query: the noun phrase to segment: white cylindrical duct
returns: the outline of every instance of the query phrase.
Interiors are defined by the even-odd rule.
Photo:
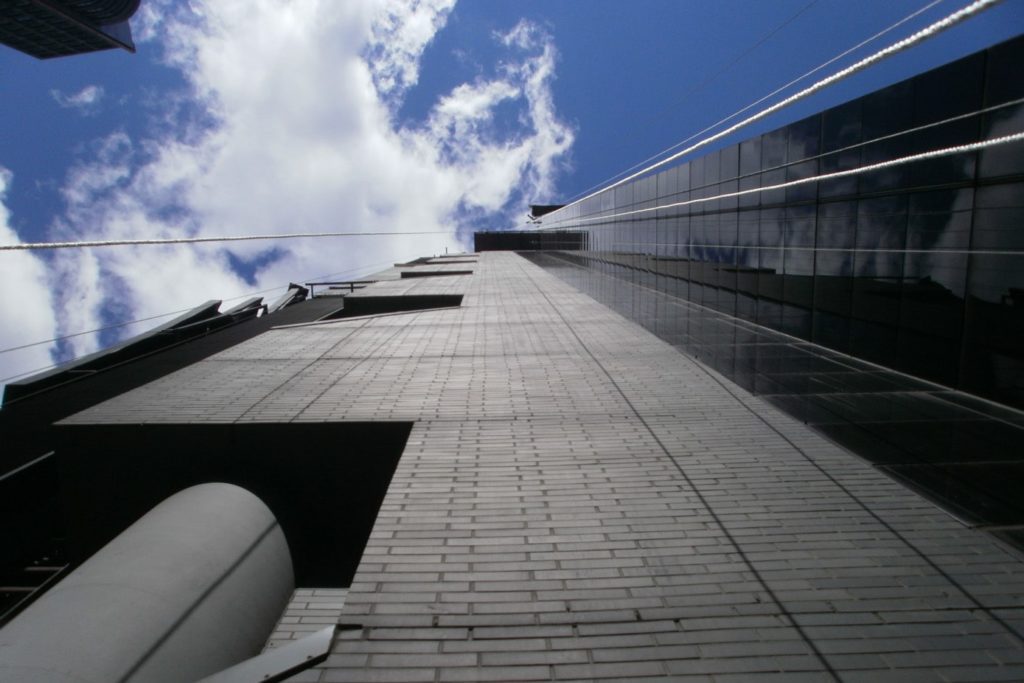
[[[179,682],[196,680],[259,653],[293,591],[294,578],[288,546],[280,526],[267,506],[250,492],[231,484],[215,483],[190,487],[160,503],[0,630],[0,680],[21,683],[112,683],[118,681]]]

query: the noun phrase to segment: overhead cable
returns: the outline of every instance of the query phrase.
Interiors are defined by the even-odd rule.
[[[766,34],[720,69],[708,75],[701,81],[679,96],[676,103],[668,106],[656,114],[633,126],[634,131],[637,125],[643,126],[648,125],[659,119],[688,98],[703,89],[717,78],[726,72],[790,24],[816,4],[820,0],[812,0],[787,19]],[[702,134],[714,126],[711,126],[674,145],[603,181],[572,197],[570,201],[592,190],[653,160]],[[934,4],[944,0],[933,0]],[[756,103],[747,107],[755,107]],[[730,118],[738,114],[733,114]]]
[[[770,167],[762,168],[759,172],[767,172],[783,169],[790,166],[820,159],[830,156],[840,154],[904,136],[946,126],[952,123],[978,117],[984,114],[988,114],[1024,104],[1024,97],[997,104],[906,129],[869,139],[814,156],[795,159],[785,163]],[[723,182],[740,180],[750,175],[739,175],[703,185],[690,187],[690,192]],[[560,222],[572,219],[560,219]]]
[[[640,167],[678,148],[696,138],[731,120],[794,85],[888,33],[944,1],[945,0],[933,0],[927,4],[903,18],[814,68],[795,78],[755,101],[684,139],[677,143],[656,153],[623,171],[587,189],[571,198],[570,202],[575,203],[576,199],[592,191],[603,187],[607,183]],[[805,7],[798,14],[804,12]]]
[[[193,310],[193,306],[144,318],[126,321],[90,330],[82,331],[52,338],[28,343],[17,346],[0,349],[1,354],[68,339],[93,333],[100,332],[167,317]],[[304,278],[303,281],[315,280],[349,273],[374,269],[390,262],[390,260],[366,266],[362,266],[328,274],[314,276],[310,278]],[[249,292],[222,300],[225,303],[259,294],[282,289],[288,285],[280,285],[275,287]],[[46,367],[54,367],[62,363],[57,363]],[[0,378],[0,382],[6,381]]]
[[[851,65],[764,109],[759,112],[668,157],[631,174],[603,188],[571,203],[567,206],[575,205],[601,192],[615,188],[707,145],[772,114],[833,84],[865,69],[872,65],[907,49],[944,31],[1001,2],[1003,0],[976,0],[970,4],[904,39],[896,42]]]
[[[972,143],[953,146],[929,151],[859,167],[771,185],[720,194],[714,196],[694,199],[658,206],[587,218],[563,219],[554,223],[580,223],[598,221],[653,212],[758,193],[783,189],[809,183],[826,181],[881,170],[888,168],[931,159],[976,151],[1010,143],[1024,141],[1024,131]]]
[[[28,250],[122,246],[163,245],[219,242],[290,239],[297,238],[350,237],[365,236],[397,236],[443,234],[450,234],[450,231],[411,231],[407,232],[330,232],[265,234],[234,236],[137,239],[91,240],[60,242],[35,242],[0,245],[0,251]]]
[[[114,324],[90,330],[73,333],[44,340],[37,341],[11,347],[0,349],[1,354],[68,339],[88,334],[105,331],[122,327],[133,324],[154,320],[189,311],[192,308],[187,308],[134,320]]]
[[[49,364],[51,365],[44,366],[31,370],[22,372],[6,377],[0,379],[0,384],[4,384],[10,380],[42,372],[57,366],[59,364]]]

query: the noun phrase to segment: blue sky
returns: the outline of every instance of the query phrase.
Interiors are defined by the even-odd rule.
[[[0,255],[0,349],[190,307],[210,298],[230,298],[330,273],[355,276],[409,257],[462,249],[473,229],[521,226],[527,203],[569,200],[693,134],[929,4],[926,0],[639,0],[632,2],[601,0],[443,0],[314,2],[146,0],[132,23],[139,48],[41,62],[0,45],[0,241],[335,231],[437,231],[437,235],[246,243],[242,246],[143,247]],[[1014,36],[1024,27],[1024,0],[1007,0],[976,18],[735,136],[739,140]],[[0,379],[88,352],[159,322],[153,321],[0,355]],[[815,76],[822,77],[949,14],[967,1],[944,0]]]

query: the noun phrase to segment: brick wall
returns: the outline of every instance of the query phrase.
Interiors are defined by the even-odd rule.
[[[357,319],[276,330],[75,416],[69,422],[408,420],[415,423],[340,617],[363,628],[345,631],[327,662],[294,678],[305,681],[633,680],[650,677],[689,681],[773,680],[1024,680],[1024,575],[1020,559],[993,539],[964,526],[904,487],[560,281],[512,253],[482,253],[472,275],[399,281],[465,294],[461,308]]]

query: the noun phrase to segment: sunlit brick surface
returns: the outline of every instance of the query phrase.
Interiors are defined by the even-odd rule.
[[[265,649],[279,647],[336,623],[344,605],[347,589],[301,588],[295,590],[290,601],[269,638]]]
[[[275,330],[71,418],[74,423],[398,420],[415,422],[340,619],[363,627],[344,632],[328,662],[293,679],[322,681],[633,680],[650,677],[687,681],[778,680],[1024,680],[1024,576],[1020,559],[985,535],[965,527],[870,466],[700,366],[646,332],[512,253],[482,253],[473,275],[391,281],[362,291],[412,284],[465,295],[461,308],[368,318]]]

